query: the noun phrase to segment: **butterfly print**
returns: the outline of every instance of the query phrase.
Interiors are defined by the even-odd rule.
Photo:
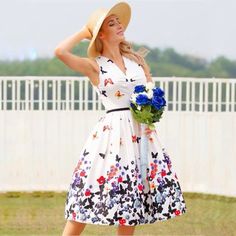
[[[143,218],[143,216],[139,213],[137,211],[137,213],[139,217],[139,218]]]
[[[141,137],[137,137],[136,135],[132,135],[132,142],[137,142],[138,144],[141,139]]]
[[[136,220],[130,220],[130,224],[133,225],[137,225],[138,223],[138,221]]]
[[[127,190],[132,192],[133,189],[132,186],[133,185],[131,180],[130,179],[129,175],[126,175],[127,180],[126,180],[122,182],[127,183]],[[128,167],[127,166],[127,168],[128,168]]]
[[[122,94],[119,90],[115,92],[115,96],[119,98],[125,95],[123,94]]]
[[[104,125],[103,127],[103,131],[108,130],[106,129],[110,130],[111,128],[112,127],[108,125]]]
[[[105,114],[100,117],[96,125],[96,129],[89,127],[92,131],[78,158],[65,200],[65,219],[80,222],[97,224],[102,225],[122,225],[133,226],[143,224],[147,224],[169,219],[184,214],[187,209],[176,173],[173,169],[169,155],[155,138],[157,136],[151,135],[148,138],[149,145],[147,151],[147,160],[145,170],[148,178],[143,182],[141,166],[141,144],[140,125],[132,116],[131,112],[128,110],[124,112],[115,112],[110,115]],[[128,58],[125,61],[125,69],[129,72],[129,76],[119,73],[115,64],[111,59],[104,57],[97,57],[96,59],[100,68],[99,78],[100,84],[97,91],[102,104],[106,110],[122,107],[130,107],[129,99],[136,84],[145,84],[146,80],[142,68],[138,67],[138,64]]]
[[[78,190],[78,193],[81,192],[85,184],[84,184],[81,180],[75,179],[71,186],[73,188],[78,188],[77,192]]]
[[[137,81],[132,78],[129,80],[128,78],[124,78],[126,79],[126,82],[130,82],[128,81],[132,82]]]
[[[97,134],[97,130],[93,135],[93,139],[98,138]]]
[[[87,197],[86,199],[82,200],[84,201],[80,200],[80,204],[85,205],[87,201]]]
[[[114,84],[111,78],[106,79],[104,80],[104,84],[106,87],[108,83],[113,84]]]
[[[121,157],[119,157],[118,153],[116,156],[116,160],[118,163],[121,159]]]
[[[167,178],[165,177],[164,179],[166,183],[164,186],[165,187],[172,187],[173,183],[172,185],[172,181],[171,181]]]
[[[158,152],[154,153],[155,152],[151,152],[152,158],[156,159],[158,155]]]
[[[85,148],[83,154],[84,157],[90,153],[88,151],[87,153]]]
[[[111,60],[111,59],[108,59],[107,62],[115,63]]]
[[[138,144],[141,139],[141,137],[137,137],[137,142]]]
[[[109,222],[109,225],[114,225],[114,221],[116,220],[108,218],[107,217],[107,221]]]
[[[89,209],[93,208],[94,204],[96,204],[92,201],[92,197],[90,198],[88,198],[88,203],[90,204],[86,205],[88,206],[84,208]]]
[[[127,193],[126,188],[125,190],[121,184],[119,191],[118,190],[117,194],[121,194],[122,195]]]
[[[116,221],[122,218],[123,217],[118,217],[118,212],[116,211],[113,217]]]
[[[100,66],[100,70],[102,73],[103,74],[107,73],[107,71],[103,70],[103,68],[104,67]]]
[[[105,153],[99,153],[99,154],[104,160],[105,156]]]
[[[99,92],[106,97],[107,97],[106,90],[102,90],[102,92]]]
[[[129,169],[129,165],[123,167],[125,168],[123,169],[128,170]]]
[[[77,172],[80,168],[80,167],[82,164],[82,160],[79,160],[74,170],[73,174],[75,174],[75,172]]]
[[[151,137],[149,137],[149,141],[152,142],[153,142],[153,138]]]

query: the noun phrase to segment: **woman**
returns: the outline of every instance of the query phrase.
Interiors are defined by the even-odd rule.
[[[97,9],[90,17],[86,25],[77,33],[60,43],[55,50],[55,55],[68,66],[72,69],[79,72],[88,77],[107,111],[105,115],[101,117],[91,132],[81,152],[80,157],[72,175],[72,180],[67,195],[65,211],[66,224],[63,235],[79,235],[87,223],[105,225],[118,225],[117,235],[133,235],[136,225],[146,224],[169,219],[186,212],[185,203],[176,174],[173,170],[169,157],[157,136],[156,131],[146,130],[149,140],[149,159],[148,177],[146,183],[142,185],[140,171],[140,140],[141,136],[140,125],[133,118],[129,109],[129,100],[135,85],[153,82],[142,53],[133,51],[132,47],[125,39],[124,33],[130,20],[131,12],[130,6],[124,2],[119,2],[109,9]],[[71,49],[83,39],[89,39],[90,43],[87,51],[88,57],[83,58],[72,54]]]

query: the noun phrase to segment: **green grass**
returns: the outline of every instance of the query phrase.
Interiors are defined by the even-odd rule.
[[[136,226],[135,235],[145,236],[150,235],[171,235],[175,236],[179,235],[216,236],[230,236],[236,235],[236,198],[214,195],[195,193],[188,193],[184,192],[187,208],[187,213],[169,220],[146,225]],[[12,235],[16,236],[21,235],[61,235],[65,224],[64,213],[64,205],[66,192],[59,193],[53,192],[34,192],[30,193],[22,192],[8,192],[0,194],[0,235]],[[88,224],[81,235],[116,235],[116,226],[101,226]]]

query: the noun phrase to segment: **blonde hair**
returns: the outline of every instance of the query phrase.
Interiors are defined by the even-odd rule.
[[[147,64],[144,58],[144,57],[151,51],[144,47],[140,47],[138,51],[134,51],[131,43],[125,40],[123,40],[120,44],[119,46],[121,54],[141,65],[148,80],[149,82],[151,79],[150,67]],[[96,37],[95,42],[95,44],[97,51],[101,53],[103,49],[103,45],[101,41],[98,37]]]

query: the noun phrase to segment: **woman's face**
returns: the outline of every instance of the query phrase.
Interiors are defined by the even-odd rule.
[[[124,28],[120,21],[119,20],[118,16],[117,16],[113,14],[113,15],[108,16],[104,21],[101,27],[99,34],[99,38],[103,41],[116,42],[120,42],[124,40]]]

